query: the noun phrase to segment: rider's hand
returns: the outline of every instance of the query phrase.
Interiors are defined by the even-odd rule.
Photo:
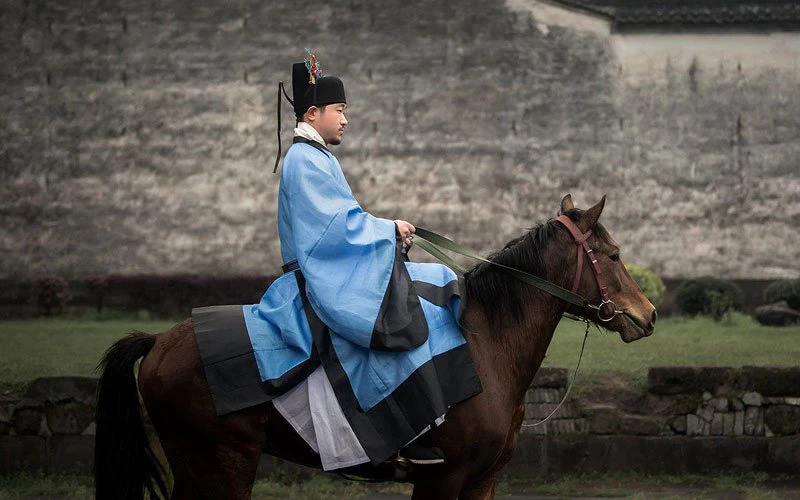
[[[413,225],[406,221],[400,220],[395,220],[394,223],[395,223],[398,234],[402,239],[404,248],[409,249],[413,243],[413,234],[416,229]]]

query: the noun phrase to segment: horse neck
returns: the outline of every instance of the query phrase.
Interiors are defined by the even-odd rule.
[[[517,401],[524,396],[543,360],[557,326],[566,308],[563,301],[545,292],[527,285],[521,285],[516,288],[521,303],[523,314],[518,323],[509,318],[500,325],[491,324],[483,308],[479,308],[478,316],[474,318],[475,324],[480,325],[481,334],[476,339],[476,348],[480,353],[481,363],[497,375],[512,401]],[[574,270],[568,269],[565,257],[571,254],[572,248],[556,244],[546,250],[548,264],[545,279],[563,287],[568,285],[564,281],[573,279]],[[481,302],[479,295],[476,301]]]
[[[526,303],[526,310],[530,312],[517,324],[507,326],[500,331],[498,335],[493,335],[491,348],[496,356],[496,369],[505,371],[511,396],[515,400],[522,398],[529,387],[542,362],[564,310],[563,303],[545,292],[538,292],[530,293]]]

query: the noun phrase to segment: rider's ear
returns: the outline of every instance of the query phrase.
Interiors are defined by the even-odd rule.
[[[603,210],[606,198],[605,194],[600,201],[595,205],[590,208],[584,212],[583,217],[583,222],[587,229],[593,227],[597,222]]]
[[[559,214],[560,215],[564,213],[569,210],[574,208],[574,203],[573,203],[571,198],[571,194],[568,194],[562,198]]]

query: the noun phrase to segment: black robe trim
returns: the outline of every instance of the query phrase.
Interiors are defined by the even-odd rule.
[[[295,136],[293,139],[293,144],[302,143],[308,144],[314,147],[319,150],[327,153],[332,154],[325,146],[318,142],[301,136]]]
[[[366,412],[361,408],[353,389],[333,347],[328,328],[314,314],[308,317],[314,343],[317,347],[321,361],[344,414],[373,465],[377,465],[385,461],[413,439],[426,427],[434,423],[435,419],[445,414],[449,407],[482,391],[482,387],[466,343],[456,348],[436,356],[418,368],[387,397]],[[305,295],[305,280],[300,271],[295,272],[301,294]]]
[[[401,253],[398,245],[395,252],[395,259],[391,275],[376,320],[371,338],[370,349],[398,352],[411,350],[423,344],[428,338],[428,325],[413,283],[405,265],[405,255]]]
[[[262,381],[244,319],[243,305],[224,305],[192,309],[192,317],[198,348],[217,415],[222,415],[261,404],[283,394],[309,376],[320,364],[316,346],[312,346],[311,356],[276,379]]]

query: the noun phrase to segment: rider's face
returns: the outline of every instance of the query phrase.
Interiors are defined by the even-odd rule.
[[[340,144],[346,126],[348,122],[345,116],[346,103],[334,103],[321,108],[313,107],[309,108],[305,119],[317,130],[327,144],[336,145]]]

